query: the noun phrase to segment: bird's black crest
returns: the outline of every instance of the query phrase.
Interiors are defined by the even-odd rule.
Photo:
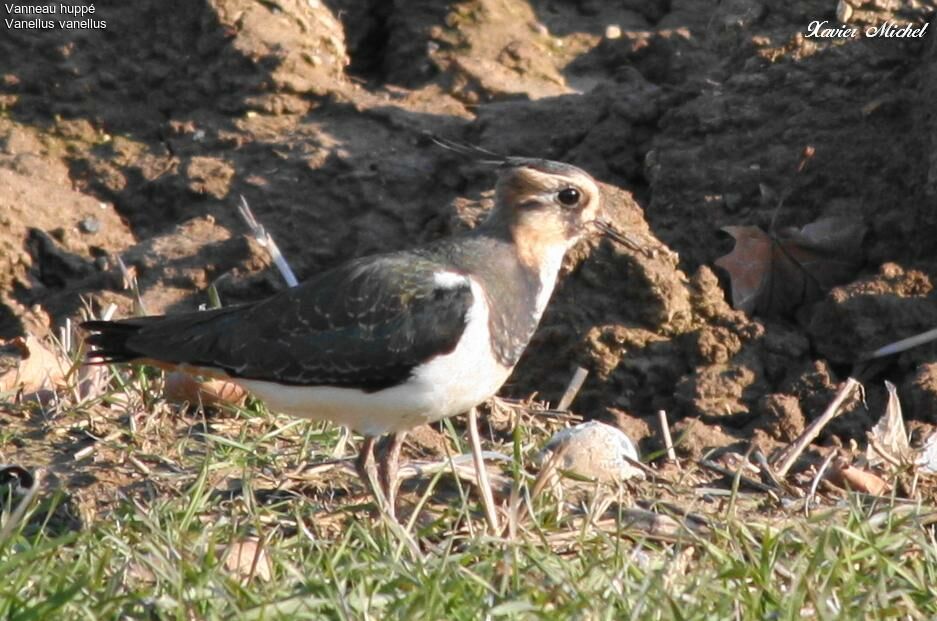
[[[473,161],[486,164],[496,165],[500,168],[515,168],[524,167],[533,169],[547,174],[568,176],[574,174],[588,175],[581,169],[570,164],[546,159],[503,155],[473,144],[453,140],[430,134],[430,139],[439,146]]]
[[[511,158],[472,144],[456,141],[432,134],[428,136],[435,144],[445,149],[458,154],[468,159],[482,163],[504,166]]]

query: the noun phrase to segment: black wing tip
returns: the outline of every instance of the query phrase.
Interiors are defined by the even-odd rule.
[[[141,324],[132,320],[117,321],[95,320],[83,321],[79,327],[86,332],[85,342],[89,347],[85,355],[86,362],[93,364],[105,364],[129,362],[140,357],[128,348],[127,343],[128,339],[139,331]]]
[[[102,332],[112,330],[127,329],[131,327],[127,324],[119,321],[99,320],[88,320],[80,323],[79,327],[86,332],[93,333]]]

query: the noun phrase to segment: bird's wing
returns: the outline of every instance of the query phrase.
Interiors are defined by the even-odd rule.
[[[474,300],[469,279],[425,258],[398,254],[364,258],[341,266],[256,304],[162,317],[148,317],[112,322],[87,322],[92,361],[115,362],[145,359],[165,363],[217,369],[235,377],[298,385],[325,385],[377,390],[402,382],[409,376],[413,368],[438,355],[452,352],[462,335]]]

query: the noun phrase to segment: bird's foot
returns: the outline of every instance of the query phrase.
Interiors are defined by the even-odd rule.
[[[359,476],[368,491],[378,506],[379,511],[386,513],[390,513],[388,500],[382,489],[378,468],[375,460],[374,449],[376,442],[376,438],[372,437],[366,437],[360,451],[356,464],[356,469]],[[389,514],[393,517],[393,512]]]
[[[376,438],[366,437],[360,453],[356,465],[359,476],[374,499],[380,510],[396,521],[396,495],[399,485],[399,458],[405,433],[398,433],[392,435],[388,446],[381,456],[379,461],[375,460],[375,452]]]
[[[396,516],[396,504],[397,492],[400,486],[399,471],[399,460],[402,447],[406,437],[406,432],[399,432],[391,435],[390,441],[380,460],[379,469],[381,476],[381,484],[385,495],[388,501],[388,507],[392,516]]]

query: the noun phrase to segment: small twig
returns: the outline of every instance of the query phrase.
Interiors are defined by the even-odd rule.
[[[118,309],[117,305],[114,303],[110,303],[101,314],[100,319],[107,321],[111,320],[114,315]]]
[[[134,297],[135,315],[144,316],[149,314],[148,310],[142,298],[140,291],[138,282],[135,273],[129,269],[120,256],[116,256],[116,261],[122,275],[123,285],[123,289],[131,291]]]
[[[342,426],[340,429],[340,435],[332,451],[332,457],[337,459],[342,457],[348,444],[352,438],[351,430],[346,426]]]
[[[636,469],[642,471],[650,481],[659,481],[663,480],[654,469],[648,466],[639,460],[633,458],[626,454],[622,454],[621,457],[630,465]]]
[[[559,465],[570,448],[571,443],[563,443],[552,453],[547,461],[543,463],[531,489],[526,502],[519,507],[515,519],[518,524],[529,514],[533,516],[534,510],[532,504],[544,491],[548,484],[552,485],[558,502],[558,517],[562,507],[562,487],[560,479]]]
[[[64,326],[60,330],[60,345],[66,357],[72,353],[73,345],[73,327],[71,318],[66,318]]]
[[[114,441],[122,434],[122,430],[117,430],[100,439],[95,438],[95,443],[84,448],[74,453],[73,458],[75,461],[79,461],[95,452],[100,445]]]
[[[78,451],[73,455],[73,459],[76,461],[80,460],[94,452],[96,448],[96,444],[92,444]]]
[[[127,458],[130,463],[142,474],[147,477],[149,477],[153,474],[150,468],[132,454],[128,454]]]
[[[468,413],[468,426],[472,453],[478,479],[478,485],[482,499],[488,523],[492,533],[496,535],[501,532],[494,499],[487,472],[482,451],[477,421],[477,410],[473,406]]]
[[[834,399],[821,416],[814,421],[809,427],[804,430],[795,442],[791,445],[776,472],[779,478],[784,478],[794,463],[805,449],[819,434],[822,429],[834,418],[838,415],[841,406],[857,387],[862,387],[858,381],[850,377],[841,388]]]
[[[725,516],[737,516],[736,510],[739,496],[738,492],[743,478],[742,471],[745,465],[750,463],[750,458],[752,453],[755,449],[755,443],[750,443],[744,455],[738,470],[734,474],[732,481],[731,488],[732,493],[729,497],[728,504],[725,511]],[[777,501],[777,496],[771,492],[771,496]]]
[[[673,463],[677,463],[677,458],[673,444],[666,412],[663,410],[659,410],[658,413],[659,422],[668,460]]]
[[[734,471],[707,459],[699,459],[698,464],[702,467],[711,470],[719,474],[729,477],[737,478],[740,483],[758,491],[771,494],[776,497],[776,490],[774,488],[763,483],[741,474],[741,471]]]
[[[554,477],[552,476],[558,472],[559,465],[572,444],[564,443],[555,450],[541,467],[538,475],[534,482],[530,495],[533,500],[537,499]]]
[[[265,229],[256,219],[249,207],[245,197],[241,194],[238,209],[240,215],[252,232],[256,241],[263,247],[266,248],[276,266],[289,287],[294,287],[298,285],[298,280],[270,234]]]
[[[703,514],[692,512],[689,508],[658,499],[646,500],[648,499],[636,499],[635,504],[640,508],[669,516],[676,519],[694,523],[701,527],[708,529],[712,528],[714,524],[713,520]]]
[[[716,497],[718,498],[727,497],[739,494],[747,494],[747,492],[739,492],[729,489],[704,486],[702,487],[695,487],[690,490],[696,497]]]
[[[401,464],[398,476],[401,481],[430,477],[442,472],[452,472],[461,479],[474,483],[477,482],[473,454],[467,453],[440,460],[432,461],[414,460]],[[348,476],[357,476],[353,458],[340,458],[316,463],[285,474],[285,478],[303,481],[309,481],[335,471],[343,472]],[[487,461],[511,461],[510,457],[494,451],[483,451],[482,456]],[[507,479],[489,473],[489,479],[495,482],[495,487],[508,486]],[[279,481],[280,477],[273,477],[270,481]]]
[[[537,417],[554,418],[566,422],[582,422],[583,417],[566,411],[562,411],[558,409],[542,409],[532,406],[525,400],[500,397],[496,396],[491,398],[491,403],[498,406],[515,411],[523,412]]]
[[[526,500],[529,496],[521,497],[521,485],[524,479],[523,451],[522,447],[523,437],[521,424],[521,410],[513,409],[510,413],[512,421],[512,438],[513,442],[512,451],[512,478],[509,493],[507,517],[507,533],[509,542],[516,542],[523,507],[522,500]],[[524,491],[530,491],[525,486]]]
[[[706,536],[710,531],[709,527],[690,521],[680,521],[668,515],[654,512],[639,508],[623,508],[616,517],[594,521],[591,526],[599,530],[637,538],[664,541],[679,541],[698,536]],[[550,544],[570,543],[581,537],[581,527],[566,529],[546,533],[545,538]]]
[[[564,411],[568,410],[581,388],[588,375],[588,370],[580,366],[576,369],[557,407],[557,410]]]
[[[888,344],[871,352],[864,353],[860,359],[865,360],[878,358],[899,353],[937,339],[937,328],[894,342]]]
[[[777,477],[767,458],[761,450],[755,448],[751,454],[752,463],[759,468],[761,481],[767,485],[772,486],[779,492],[783,492],[790,496],[799,498],[803,496],[803,492],[798,488]]]
[[[810,506],[817,491],[819,485],[826,471],[838,453],[838,449],[834,449],[826,458],[818,471],[816,476],[812,484],[804,505],[805,517],[809,518],[810,512]]]

